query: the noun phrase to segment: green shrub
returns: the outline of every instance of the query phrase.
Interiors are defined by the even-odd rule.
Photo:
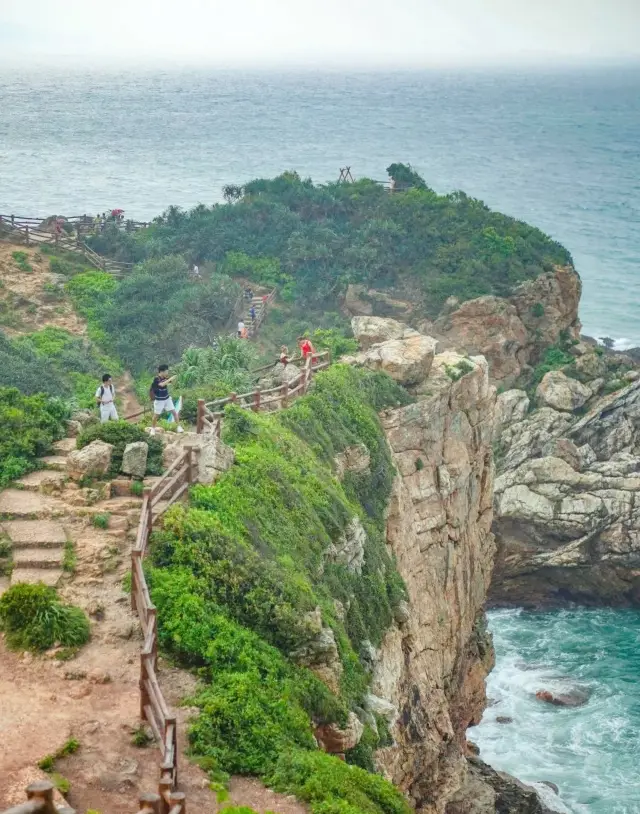
[[[607,382],[604,386],[602,391],[604,395],[607,395],[620,390],[626,386],[630,383],[619,379],[614,379]]]
[[[445,365],[445,370],[448,377],[454,382],[458,381],[465,375],[471,372],[475,369],[473,364],[464,358],[453,365]]]
[[[144,488],[144,484],[140,481],[132,481],[130,485],[130,489],[131,495],[139,497],[143,496]]]
[[[132,744],[138,748],[145,748],[153,742],[153,737],[149,733],[145,725],[141,723],[134,731],[132,737]]]
[[[292,750],[282,753],[275,769],[267,778],[268,784],[278,791],[293,794],[299,799],[308,803],[312,814],[410,814],[411,808],[399,790],[382,777],[341,761],[337,758],[320,752],[307,752],[299,750]]]
[[[64,603],[59,599],[56,590],[40,583],[34,585],[18,583],[7,590],[0,599],[0,626],[5,633],[7,643],[12,649],[45,650],[57,643],[64,646],[79,646],[89,641],[90,629],[88,619],[80,608]]]
[[[541,318],[545,315],[545,310],[543,304],[537,301],[531,308],[531,314],[536,318]]]
[[[540,364],[535,367],[529,384],[529,390],[535,390],[535,389],[547,373],[553,370],[559,370],[575,362],[575,358],[560,346],[552,346],[547,349]]]
[[[54,768],[57,760],[68,756],[75,753],[80,747],[80,742],[74,738],[69,738],[55,753],[47,755],[36,764],[42,771],[51,772]]]
[[[41,395],[24,396],[15,388],[0,387],[0,489],[12,480],[35,468],[37,459],[50,451],[53,441],[63,437],[65,428],[64,421],[68,415],[67,409],[61,401]]]
[[[64,796],[68,795],[71,789],[71,783],[66,777],[54,771],[51,775],[51,780],[59,793]]]
[[[150,436],[136,425],[121,420],[100,424],[95,424],[85,428],[77,438],[77,448],[81,449],[96,440],[101,440],[114,446],[109,474],[115,476],[120,471],[125,448],[129,443],[144,442],[148,444],[149,450],[147,461],[147,475],[161,475],[163,470],[162,461],[163,444],[159,439]]]
[[[29,262],[29,256],[27,252],[21,251],[12,251],[12,257],[19,269],[22,271],[29,273],[33,272],[33,268]]]
[[[93,526],[100,529],[106,529],[108,528],[110,516],[109,513],[101,513],[93,516],[92,521]]]

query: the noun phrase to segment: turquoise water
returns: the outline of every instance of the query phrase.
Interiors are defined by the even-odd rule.
[[[149,218],[170,204],[188,205],[219,200],[222,185],[294,168],[320,182],[337,178],[339,167],[350,164],[355,175],[385,177],[384,168],[394,160],[410,161],[439,192],[461,188],[495,207],[536,224],[570,247],[585,284],[581,314],[587,334],[615,336],[622,344],[640,344],[638,252],[640,248],[640,65],[637,69],[547,73],[318,73],[290,74],[195,71],[131,73],[103,72],[0,72],[0,210],[24,215],[75,214],[121,206],[134,218]]]
[[[517,610],[498,610],[489,613],[497,657],[497,667],[488,679],[488,695],[496,703],[487,709],[481,724],[469,732],[469,737],[480,746],[482,758],[496,768],[510,772],[526,782],[552,781],[560,788],[560,799],[537,785],[558,810],[579,814],[639,814],[640,804],[640,611],[596,610],[572,610],[544,613],[528,613]],[[541,688],[561,692],[573,686],[585,687],[592,693],[588,703],[580,708],[557,708],[536,700],[535,692]],[[513,724],[498,724],[495,716],[513,717]]]

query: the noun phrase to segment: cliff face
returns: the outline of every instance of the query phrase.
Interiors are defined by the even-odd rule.
[[[365,290],[363,286],[350,286],[344,301],[344,310],[350,315],[392,316],[408,321],[420,330],[439,340],[441,349],[453,349],[472,354],[482,354],[488,360],[491,380],[509,387],[530,365],[537,363],[541,350],[557,343],[561,335],[578,338],[580,331],[578,312],[581,290],[580,277],[572,266],[559,267],[519,286],[510,297],[484,296],[461,303],[454,298],[450,298],[442,315],[433,323],[420,319],[413,304],[373,289]]]
[[[374,671],[372,693],[393,703],[398,715],[392,727],[394,745],[378,751],[377,758],[386,775],[407,792],[420,812],[442,814],[450,797],[459,789],[466,775],[465,732],[468,725],[479,722],[485,705],[484,678],[493,665],[493,649],[484,624],[482,608],[491,576],[495,544],[491,533],[493,476],[491,442],[495,389],[489,385],[487,363],[482,357],[464,361],[451,353],[436,356],[417,403],[382,414],[382,421],[398,472],[388,514],[387,541],[408,588],[410,603],[409,617],[386,634]]]
[[[519,391],[508,391],[499,397],[498,415],[516,415],[522,419],[497,428],[498,443],[501,447],[500,476],[496,479],[494,528],[499,548],[491,594],[493,603],[538,606],[562,605],[571,600],[583,604],[640,605],[640,506],[640,382],[634,382],[619,392],[599,400],[583,418],[545,407],[527,416],[522,407],[527,395]]]

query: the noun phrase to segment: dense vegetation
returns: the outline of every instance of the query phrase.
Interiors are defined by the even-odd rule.
[[[18,583],[7,590],[0,598],[0,629],[4,632],[8,646],[14,649],[40,651],[48,649],[57,643],[66,647],[79,647],[88,641],[90,633],[89,621],[81,609],[63,602],[58,596],[56,590],[41,583],[33,585]]]
[[[188,666],[197,668],[205,683],[193,700],[202,711],[190,730],[191,749],[211,771],[259,774],[279,788],[301,795],[316,812],[407,811],[403,798],[384,780],[316,751],[312,726],[330,722],[345,723],[349,709],[361,705],[370,680],[365,654],[369,644],[378,645],[405,590],[384,543],[384,509],[391,490],[393,470],[376,411],[408,400],[405,392],[384,375],[335,366],[317,377],[315,390],[281,414],[263,415],[228,407],[224,439],[235,448],[236,463],[215,485],[194,487],[189,508],[173,506],[152,543],[151,592],[158,609],[162,645]],[[336,553],[342,536],[356,517],[367,532],[361,571],[349,569]],[[372,458],[369,470],[346,474],[341,484],[332,473],[334,456],[353,443],[365,443]],[[335,641],[334,694],[313,673],[315,641],[330,630]],[[347,759],[371,767],[371,752],[385,728],[381,725],[377,734],[368,726],[364,745]]]
[[[367,179],[347,184],[316,185],[290,171],[272,180],[258,179],[240,187],[226,187],[227,204],[208,207],[201,204],[188,212],[172,206],[147,229],[131,235],[113,229],[93,238],[95,249],[133,262],[164,255],[183,255],[190,262],[213,262],[217,271],[272,286],[277,284],[285,299],[303,301],[307,307],[325,306],[343,294],[348,283],[365,283],[376,288],[395,287],[433,316],[448,296],[454,295],[462,300],[486,294],[508,295],[521,281],[533,278],[555,263],[571,263],[569,252],[535,228],[494,211],[460,191],[439,196],[411,169],[397,163],[388,169],[398,179],[397,192],[390,196],[381,186]]]
[[[229,276],[213,273],[197,283],[189,275],[189,269],[184,259],[176,255],[144,261],[119,283],[107,273],[92,271],[74,276],[67,284],[67,289],[80,313],[88,320],[92,337],[104,347],[108,345],[130,370],[137,374],[154,371],[159,363],[166,360],[175,361],[188,346],[210,345],[215,336],[223,330],[242,289]]]
[[[58,399],[50,398],[43,394],[35,395],[24,395],[16,388],[0,387],[0,487],[4,487],[12,480],[19,477],[35,468],[37,458],[50,452],[52,442],[64,436],[64,421],[68,414],[64,403]]]

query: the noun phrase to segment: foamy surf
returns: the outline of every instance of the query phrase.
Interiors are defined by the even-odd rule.
[[[640,689],[636,680],[640,669],[640,611],[584,610],[534,614],[511,610],[491,611],[489,616],[497,653],[497,666],[488,679],[488,692],[491,702],[480,725],[468,734],[479,745],[482,758],[498,770],[507,771],[538,790],[545,804],[553,810],[571,814],[640,814],[640,746],[636,735],[640,722]],[[581,707],[557,707],[536,699],[535,693],[542,689],[562,694],[575,688],[589,693],[589,701]],[[544,784],[545,780],[558,786],[559,796]]]

